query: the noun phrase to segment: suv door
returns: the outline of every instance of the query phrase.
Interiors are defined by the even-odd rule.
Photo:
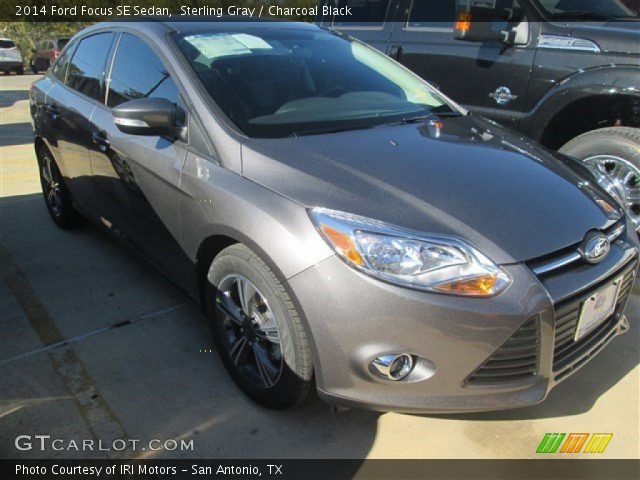
[[[318,22],[322,26],[329,27],[357,38],[385,53],[387,52],[389,41],[393,26],[394,19],[398,14],[399,0],[321,0]],[[350,7],[352,14],[348,19],[331,16],[322,16],[322,6]]]
[[[82,38],[74,49],[67,49],[72,55],[65,69],[61,71],[62,62],[58,62],[51,75],[55,83],[47,94],[45,109],[47,129],[50,133],[50,143],[55,144],[54,153],[58,165],[72,195],[82,210],[90,214],[95,210],[95,197],[91,180],[92,171],[89,156],[89,150],[93,143],[90,119],[97,103],[103,95],[104,70],[114,36],[114,33],[100,33]]]
[[[126,135],[115,126],[111,108],[132,99],[146,97],[165,98],[186,110],[179,88],[161,59],[151,46],[140,38],[124,32],[118,40],[107,80],[106,102],[97,108],[92,117],[95,143],[91,150],[93,180],[102,220],[111,230],[163,273],[187,288],[193,277],[192,266],[176,240],[180,237],[179,207],[180,201],[180,178],[188,146],[179,140],[157,136]]]
[[[530,31],[528,45],[508,45],[498,40],[480,42],[454,39],[453,32],[456,15],[456,4],[466,4],[468,0],[403,0],[402,24],[395,27],[391,37],[391,48],[401,51],[400,62],[437,87],[453,99],[471,110],[500,122],[512,128],[516,128],[525,108],[525,95],[529,83],[536,49],[531,43],[533,36]],[[498,10],[517,6],[517,0],[493,0]],[[495,19],[492,25],[492,31],[499,31],[512,25],[501,19]]]

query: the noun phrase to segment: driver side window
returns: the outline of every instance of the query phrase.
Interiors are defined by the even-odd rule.
[[[164,98],[179,105],[183,104],[180,98],[179,90],[163,63],[153,50],[142,40],[130,34],[123,34],[116,51],[108,85],[107,106],[112,108],[128,100],[147,97],[154,98]]]

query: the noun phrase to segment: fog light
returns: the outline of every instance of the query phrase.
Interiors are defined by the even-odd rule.
[[[374,373],[386,379],[394,381],[399,381],[407,377],[412,370],[414,365],[414,361],[412,356],[408,354],[389,354],[375,358],[370,364],[370,368]]]

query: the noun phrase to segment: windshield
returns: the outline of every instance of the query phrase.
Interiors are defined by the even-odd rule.
[[[229,118],[246,134],[253,137],[278,137],[317,134],[343,130],[367,128],[387,123],[401,122],[436,114],[460,114],[438,92],[383,54],[356,41],[351,41],[329,31],[285,28],[245,28],[237,31],[212,32],[179,35],[176,39],[178,45],[207,91]]]
[[[15,47],[15,43],[13,41],[9,40],[3,40],[5,39],[1,40],[0,41],[0,48],[11,48]]]
[[[556,18],[570,18],[585,19],[583,18],[603,19],[630,18],[637,17],[637,12],[629,8],[630,0],[536,0],[549,16]]]

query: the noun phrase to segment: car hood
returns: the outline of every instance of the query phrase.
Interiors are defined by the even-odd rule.
[[[248,139],[242,146],[242,170],[244,176],[306,207],[323,207],[361,215],[422,232],[452,235],[465,239],[497,263],[505,264],[529,260],[580,242],[589,230],[608,226],[612,221],[594,199],[599,198],[611,202],[610,198],[586,181],[590,174],[574,160],[551,152],[488,121],[470,115],[443,119],[439,122],[379,127],[372,129],[280,139]]]

